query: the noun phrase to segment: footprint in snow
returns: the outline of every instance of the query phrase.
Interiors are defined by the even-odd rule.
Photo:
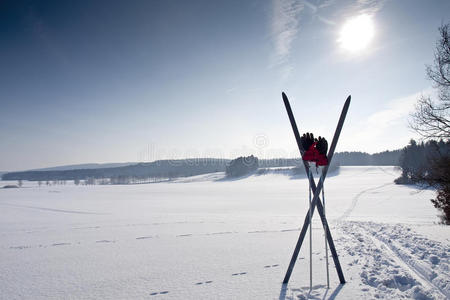
[[[240,273],[233,273],[232,276],[236,276],[243,275],[247,274],[247,272],[242,272]]]
[[[154,296],[160,294],[162,295],[167,294],[170,292],[168,291],[163,291],[159,292],[154,292],[149,294],[152,296]]]
[[[96,243],[115,243],[115,241],[109,240],[100,240],[96,241]]]
[[[177,237],[188,237],[193,235],[191,234],[184,234],[180,235],[175,236]]]
[[[227,234],[231,234],[234,232],[228,231],[226,232],[214,232],[209,235],[220,235]]]
[[[195,285],[199,285],[212,283],[214,281],[208,280],[210,281],[200,282],[195,283]]]
[[[280,265],[278,264],[275,264],[271,265],[267,265],[263,267],[265,268],[272,268],[277,267]]]
[[[71,243],[54,243],[50,246],[58,246],[71,245]]]
[[[8,248],[12,249],[16,249],[20,250],[30,248],[33,246],[11,246]]]
[[[150,239],[154,237],[151,236],[140,236],[142,237],[137,237],[136,240]]]

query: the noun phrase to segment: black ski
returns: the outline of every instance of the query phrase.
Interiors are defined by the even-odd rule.
[[[319,198],[321,190],[328,171],[328,168],[331,163],[334,153],[345,119],[351,100],[351,95],[346,100],[343,108],[341,114],[328,154],[328,158],[329,164],[324,169],[321,177],[316,188],[314,178],[309,178],[314,195],[311,206],[311,219],[314,212],[315,206],[317,205],[319,214],[324,228],[327,239],[341,284],[345,283],[345,279],[342,270],[327,221],[323,212],[323,206]],[[309,210],[308,210],[304,223],[287,271],[283,281],[284,284],[287,284],[290,278],[292,272],[309,225]],[[290,105],[289,101],[285,93],[282,93],[283,100],[285,105],[296,140],[301,155],[302,157],[305,151],[300,142],[300,135]],[[309,173],[309,167],[308,163],[304,161],[305,170]]]

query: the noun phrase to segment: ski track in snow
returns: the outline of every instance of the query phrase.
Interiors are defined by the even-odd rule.
[[[339,217],[335,220],[341,221],[346,219],[347,218],[348,218],[355,208],[361,196],[369,192],[371,192],[382,188],[388,186],[395,184],[393,183],[387,183],[374,187],[366,189],[358,193],[352,200],[352,202],[348,209]]]
[[[371,223],[360,223],[361,226],[366,226],[366,230],[370,231],[372,236],[380,241],[388,248],[402,261],[416,273],[420,277],[447,297],[450,298],[450,264],[448,258],[450,255],[450,251],[449,247],[441,244],[441,243],[424,238],[412,233],[410,229],[400,225],[389,226]]]
[[[386,170],[386,168],[381,167],[377,168],[386,174],[394,177],[394,178],[398,176],[399,175]]]
[[[361,281],[367,286],[361,288],[363,292],[371,293],[376,298],[408,298],[424,300],[429,299],[450,299],[450,283],[449,268],[450,264],[448,259],[450,252],[449,247],[422,237],[414,233],[408,228],[401,225],[389,225],[370,222],[341,222],[339,226],[344,234],[340,239],[345,241],[344,249],[347,255],[355,258],[348,265],[360,268]],[[342,245],[342,241],[337,242]]]

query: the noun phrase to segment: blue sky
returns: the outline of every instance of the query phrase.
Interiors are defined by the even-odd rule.
[[[1,1],[0,6],[0,170],[18,170],[68,164],[98,162],[151,161],[157,159],[189,157],[231,157],[252,153],[262,157],[294,157],[298,153],[281,98],[281,91],[285,91],[289,97],[301,131],[312,131],[331,139],[343,102],[348,94],[352,95],[352,103],[337,151],[356,150],[371,152],[400,148],[414,135],[407,127],[407,117],[419,95],[432,93],[431,84],[425,77],[425,65],[432,63],[438,25],[450,21],[450,2],[402,0],[390,1],[318,1],[285,0],[281,1]],[[356,54],[343,50],[337,42],[341,28],[346,21],[361,14],[369,15],[373,20],[375,35],[367,48]]]

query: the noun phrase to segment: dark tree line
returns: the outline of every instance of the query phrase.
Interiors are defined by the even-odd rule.
[[[401,153],[401,150],[394,150],[392,151],[385,151],[377,153],[370,154],[363,152],[344,152],[336,153],[333,158],[333,161],[336,161],[339,165],[346,166],[376,165],[387,166],[398,166]]]
[[[207,158],[203,159],[166,160],[157,161],[150,163],[142,163],[126,166],[109,168],[87,169],[62,170],[44,171],[28,171],[7,173],[2,176],[2,180],[20,180],[43,181],[66,180],[88,180],[95,179],[112,178],[114,182],[126,182],[125,178],[172,178],[198,175],[215,172],[224,171],[229,160],[221,159],[214,159]]]
[[[73,180],[77,182],[95,179],[109,179],[112,184],[124,184],[134,182],[159,181],[165,179],[198,175],[215,172],[224,172],[230,160],[226,159],[198,158],[200,159],[166,160],[162,160],[149,163],[143,163],[118,167],[87,169],[31,171],[14,172],[3,174],[2,180],[25,180],[47,182],[67,180]],[[340,165],[344,166],[359,165],[399,165],[400,150],[394,150],[371,154],[360,152],[341,152],[334,155],[332,166],[330,166],[330,171],[335,170]],[[258,168],[265,168],[288,167],[290,166],[299,168],[300,174],[304,164],[300,158],[294,158],[290,159],[282,158],[276,159],[258,159]]]
[[[400,166],[402,169],[402,175],[395,181],[398,183],[419,183],[429,177],[432,171],[433,163],[437,163],[441,158],[447,158],[450,154],[450,141],[445,142],[442,140],[438,141],[432,140],[425,142],[418,143],[414,140],[411,140],[408,146],[404,147],[400,159]]]
[[[397,150],[387,151],[371,154],[364,152],[355,151],[351,152],[339,152],[334,154],[332,162],[334,164],[342,166],[361,166],[368,165],[391,166],[398,166],[401,153],[401,149]],[[288,159],[284,158],[259,160],[259,167],[262,168],[285,167],[289,166],[293,166],[302,168],[303,163],[300,157],[298,158]]]
[[[433,187],[437,189],[437,198],[431,200],[435,207],[439,209],[443,212],[443,220],[445,224],[450,224],[450,194],[450,141],[438,141],[432,140],[425,142],[418,143],[412,139],[409,145],[404,148],[400,159],[400,166],[402,169],[402,176],[398,178],[394,181],[399,184],[419,184]]]

